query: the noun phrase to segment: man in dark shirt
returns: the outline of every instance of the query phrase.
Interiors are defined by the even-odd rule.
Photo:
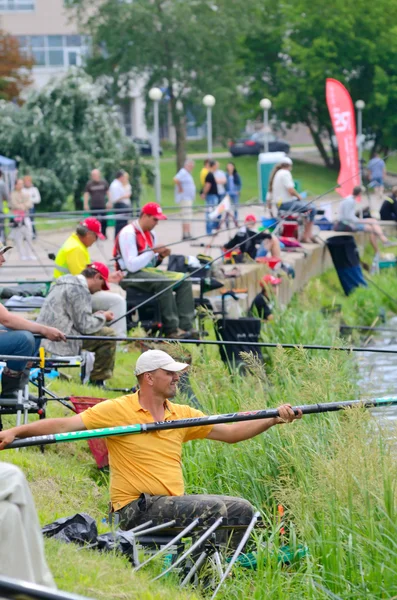
[[[216,182],[214,173],[217,167],[217,163],[211,160],[209,163],[209,170],[206,176],[203,190],[200,196],[205,200],[206,206],[206,234],[211,235],[214,227],[217,225],[217,222],[210,219],[209,217],[210,213],[214,210],[217,205],[219,200],[218,193],[217,183]]]
[[[390,197],[385,197],[384,201],[380,209],[380,217],[382,221],[397,221],[397,186],[392,187],[392,193]]]
[[[261,319],[267,321],[273,320],[272,308],[270,307],[269,290],[271,287],[274,291],[281,282],[283,280],[267,273],[259,282],[262,289],[260,293],[254,298],[249,311],[250,315]]]
[[[235,246],[239,245],[239,249],[241,253],[249,255],[252,259],[255,259],[257,251],[257,246],[265,239],[271,240],[272,237],[270,233],[263,232],[257,233],[254,229],[257,222],[255,215],[250,214],[246,216],[245,221],[244,220],[245,225],[239,229],[234,237],[223,245],[224,250],[232,250]]]
[[[91,178],[86,186],[84,196],[84,210],[88,211],[91,208],[91,214],[101,222],[101,227],[103,235],[106,237],[106,231],[107,225],[106,212],[107,198],[109,186],[106,180],[102,179],[100,171],[98,169],[94,169],[91,173]]]

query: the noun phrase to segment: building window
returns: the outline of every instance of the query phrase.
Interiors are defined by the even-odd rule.
[[[70,66],[80,66],[84,60],[88,53],[89,45],[89,38],[78,35],[51,35],[47,36],[21,36],[17,37],[20,47],[21,53],[33,58],[36,67],[47,67],[52,68],[61,67],[66,68]]]
[[[31,12],[35,10],[35,6],[36,0],[0,0],[0,12],[12,11],[27,12]]]

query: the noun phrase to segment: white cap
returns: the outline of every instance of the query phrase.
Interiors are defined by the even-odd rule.
[[[293,164],[293,162],[290,157],[286,156],[280,160],[281,165],[282,164],[286,164],[291,165]]]
[[[178,372],[183,370],[189,366],[188,364],[175,361],[170,355],[163,351],[159,350],[147,350],[137,359],[135,370],[135,375],[140,375],[147,372],[153,371],[157,369],[161,369],[172,372]]]

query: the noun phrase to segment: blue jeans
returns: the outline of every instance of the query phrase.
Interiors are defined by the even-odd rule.
[[[14,371],[20,372],[25,369],[27,362],[26,360],[17,360],[17,356],[36,356],[41,342],[41,338],[35,338],[32,333],[22,330],[10,330],[0,326],[0,362],[2,355],[15,355],[15,360],[7,360],[7,367]]]
[[[215,209],[218,204],[218,196],[214,194],[215,195],[207,195],[206,198],[206,234],[211,235],[214,227],[217,225],[217,221],[209,219],[209,214]]]
[[[234,194],[229,194],[234,211],[234,216],[237,221],[238,219],[238,212],[239,198],[240,194],[238,193],[232,193]]]

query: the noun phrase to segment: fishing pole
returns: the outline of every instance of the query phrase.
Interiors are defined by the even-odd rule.
[[[137,342],[166,343],[175,343],[205,345],[228,346],[238,346],[253,347],[297,349],[318,350],[333,351],[356,352],[383,353],[397,354],[397,350],[369,347],[338,347],[326,345],[314,345],[295,343],[259,342],[219,340],[184,339],[166,338],[159,338],[141,337],[131,338],[107,336],[83,336],[74,335],[70,336],[65,336],[67,340],[84,340],[109,341],[131,343]],[[36,334],[33,335],[40,337]]]
[[[341,330],[353,330],[376,331],[395,333],[397,334],[397,329],[395,329],[384,327],[359,326],[340,325],[339,328]]]
[[[220,424],[276,418],[280,416],[278,409],[267,409],[263,410],[257,410],[183,419],[113,427],[72,432],[51,434],[18,439],[7,445],[4,449],[9,449],[74,441],[105,437],[135,434],[148,433],[155,431],[197,427]],[[397,397],[366,400],[357,400],[318,404],[296,406],[291,408],[296,416],[300,411],[303,415],[333,412],[355,407],[370,408],[379,408],[397,405]]]

